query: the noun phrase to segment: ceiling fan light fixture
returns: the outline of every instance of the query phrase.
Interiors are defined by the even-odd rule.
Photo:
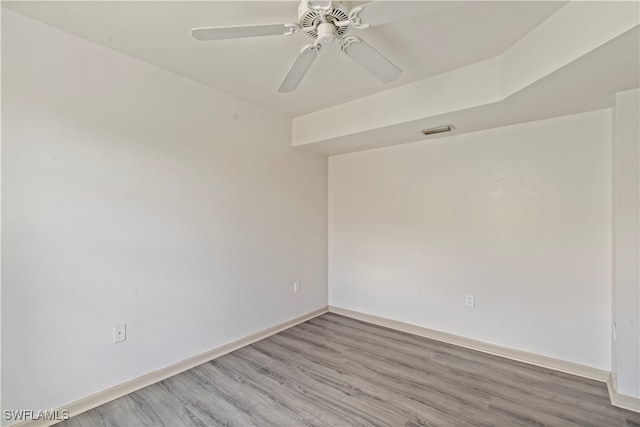
[[[448,132],[455,129],[454,125],[448,124],[450,125],[446,125],[425,129],[421,130],[422,133],[427,136],[430,135],[441,133]]]
[[[324,45],[333,43],[336,38],[336,28],[333,23],[323,22],[318,25],[317,30],[318,33],[317,38],[317,42]]]

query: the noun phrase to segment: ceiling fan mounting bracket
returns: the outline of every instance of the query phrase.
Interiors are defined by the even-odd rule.
[[[294,23],[290,24],[285,24],[283,25],[287,28],[287,32],[283,33],[283,35],[287,35],[286,36],[295,34],[296,33],[302,29],[302,27],[297,23]]]
[[[300,51],[300,53],[304,53],[308,51],[313,51],[320,52],[322,48],[322,45],[319,43],[314,43],[303,47]]]
[[[360,38],[356,36],[348,36],[343,39],[341,44],[340,47],[343,52],[345,52],[351,44],[361,42]]]
[[[350,24],[353,28],[360,29],[366,29],[370,27],[370,25],[368,24],[362,24],[361,17],[360,19],[359,13],[363,10],[362,7],[357,7],[353,8],[349,13],[349,20]]]

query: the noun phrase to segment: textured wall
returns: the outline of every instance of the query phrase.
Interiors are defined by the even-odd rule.
[[[517,349],[566,360],[606,370],[610,369],[611,236],[611,110],[605,110],[374,150],[330,157],[329,175],[329,304]],[[476,307],[465,308],[465,295],[475,295]],[[421,298],[415,298],[416,287],[422,289]]]
[[[170,73],[4,10],[2,16],[2,404],[9,409],[50,409],[327,305],[327,159],[290,148],[290,120]],[[128,325],[128,341],[112,343],[113,327],[121,322]],[[299,279],[302,291],[294,294],[291,287]]]

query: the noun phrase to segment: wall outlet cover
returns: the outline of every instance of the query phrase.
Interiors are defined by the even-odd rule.
[[[470,307],[471,308],[475,306],[475,300],[473,295],[467,295],[465,299],[465,301],[466,307]]]
[[[116,343],[121,342],[126,340],[126,324],[122,324],[114,327],[114,343]]]

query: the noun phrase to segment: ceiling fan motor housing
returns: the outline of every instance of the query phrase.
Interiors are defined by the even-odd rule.
[[[340,1],[335,1],[331,2],[332,7],[327,12],[322,12],[310,8],[305,0],[302,0],[298,8],[298,22],[303,27],[311,27],[317,28],[304,33],[315,39],[318,35],[318,26],[324,22],[322,19],[323,14],[328,23],[348,20],[350,8]],[[334,27],[337,34],[342,36],[349,28],[349,26],[344,26],[340,27]],[[326,30],[322,32],[326,35],[329,32]],[[327,2],[318,2],[323,3],[327,4]]]

